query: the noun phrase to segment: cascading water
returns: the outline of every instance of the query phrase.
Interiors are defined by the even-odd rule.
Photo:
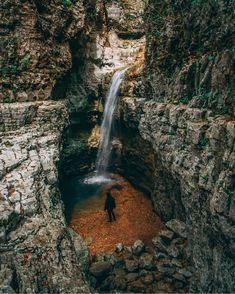
[[[110,143],[111,131],[113,120],[113,115],[116,107],[118,95],[118,91],[122,82],[123,81],[126,69],[125,69],[115,72],[115,73],[112,79],[110,88],[108,93],[104,111],[103,119],[101,127],[100,141],[99,146],[96,164],[96,170],[98,174],[100,174],[106,171],[108,165],[111,148]]]
[[[127,69],[121,69],[123,70],[116,71],[112,78],[106,101],[105,106],[101,128],[100,140],[99,145],[96,163],[96,175],[92,177],[86,179],[86,183],[92,183],[105,181],[110,180],[105,177],[104,174],[108,166],[111,149],[110,138],[111,140],[111,131],[114,115],[115,110],[118,98],[118,92],[121,84],[123,80]]]

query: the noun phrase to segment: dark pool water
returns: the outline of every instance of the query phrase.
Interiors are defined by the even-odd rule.
[[[65,207],[65,211],[66,221],[70,222],[73,211],[79,204],[80,208],[88,202],[92,202],[92,198],[101,198],[105,192],[108,188],[114,185],[118,182],[117,176],[112,174],[107,174],[98,176],[94,173],[82,177],[78,176],[62,183],[61,184],[61,189],[62,197]]]

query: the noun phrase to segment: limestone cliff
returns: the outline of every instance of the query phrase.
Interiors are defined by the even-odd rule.
[[[71,39],[76,38],[83,27],[85,16],[82,1],[2,1],[0,12],[0,46],[1,50],[0,65],[0,79],[1,83],[0,96],[0,110],[0,259],[0,289],[5,293],[71,292],[72,293],[89,292],[89,288],[83,275],[82,262],[86,256],[81,256],[86,253],[82,240],[68,229],[64,219],[62,203],[58,186],[58,174],[57,169],[61,148],[61,138],[63,131],[68,124],[68,111],[65,103],[48,101],[57,78],[62,76],[72,67],[72,59],[69,43]]]
[[[234,35],[234,1],[228,1],[154,1],[150,1],[145,13],[146,35],[147,43],[144,74],[145,95],[126,98],[122,100],[122,115],[124,127],[137,134],[132,143],[124,138],[123,148],[124,160],[132,180],[138,177],[135,183],[145,188],[144,183],[140,179],[142,175],[150,180],[151,194],[157,213],[165,220],[177,218],[187,223],[191,261],[195,269],[191,285],[191,292],[234,292],[235,288],[234,254],[235,194],[234,162],[235,156],[234,148],[235,136],[234,111],[234,45],[232,35]]]
[[[0,110],[3,128],[0,134],[1,145],[0,162],[0,189],[1,193],[0,200],[0,208],[1,212],[0,221],[1,226],[0,235],[1,281],[0,286],[2,290],[8,293],[14,291],[22,293],[55,292],[67,292],[76,293],[89,291],[82,273],[82,268],[80,264],[82,260],[80,255],[84,251],[81,241],[76,243],[78,247],[74,246],[74,237],[66,226],[63,214],[63,208],[58,187],[58,177],[57,166],[59,158],[61,133],[68,122],[68,115],[65,105],[61,102],[51,102],[26,102],[1,105]]]

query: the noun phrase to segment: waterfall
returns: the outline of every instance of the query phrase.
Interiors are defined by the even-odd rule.
[[[116,71],[112,78],[110,85],[109,90],[107,94],[101,127],[100,134],[100,139],[97,157],[96,162],[96,166],[95,175],[90,176],[84,179],[84,184],[98,184],[113,181],[113,180],[105,175],[105,172],[108,166],[111,149],[111,132],[114,115],[115,110],[118,98],[118,92],[121,84],[124,78],[126,69],[121,69],[123,70]]]
[[[110,141],[111,135],[111,131],[114,115],[114,113],[116,106],[118,98],[118,92],[121,84],[124,78],[125,73],[126,69],[116,71],[112,78],[107,96],[105,104],[105,106],[101,128],[100,140],[99,145],[96,163],[96,170],[97,174],[100,174],[106,171],[109,161],[110,154],[111,150]]]

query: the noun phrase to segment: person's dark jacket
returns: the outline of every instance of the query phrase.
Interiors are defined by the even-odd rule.
[[[112,211],[116,206],[115,200],[112,196],[110,192],[107,192],[106,197],[105,206],[104,210]]]

